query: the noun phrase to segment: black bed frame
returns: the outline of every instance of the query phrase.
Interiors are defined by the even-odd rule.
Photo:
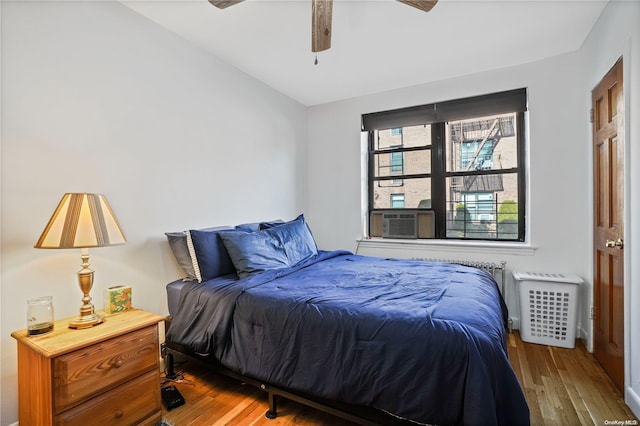
[[[268,409],[264,416],[274,420],[277,416],[277,403],[279,396],[308,406],[358,424],[368,426],[382,425],[397,426],[417,425],[421,424],[397,417],[373,408],[344,403],[320,398],[296,391],[272,385],[238,373],[225,367],[217,360],[210,356],[204,356],[194,353],[179,345],[172,342],[166,341],[163,347],[162,353],[166,361],[172,363],[175,355],[196,361],[209,369],[258,388],[266,392],[268,396]],[[173,366],[166,365],[169,371],[173,371]],[[167,327],[171,321],[167,319]]]

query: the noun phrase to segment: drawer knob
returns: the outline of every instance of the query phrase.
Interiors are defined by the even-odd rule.
[[[116,411],[115,416],[115,417],[119,419],[120,418],[124,415],[123,411],[119,409],[119,410]]]
[[[116,368],[120,368],[122,365],[122,360],[116,360],[114,364],[115,369]]]

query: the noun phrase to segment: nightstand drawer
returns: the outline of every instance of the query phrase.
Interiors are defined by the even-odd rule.
[[[68,426],[75,425],[85,426],[90,425],[108,425],[112,426],[136,424],[151,417],[156,417],[156,421],[161,420],[161,409],[158,391],[159,387],[159,371],[152,371],[142,376],[109,391],[104,394],[59,415],[55,419],[55,424]]]
[[[53,365],[54,383],[54,412],[57,414],[79,403],[92,396],[152,369],[159,369],[158,362],[158,336],[157,325],[149,327],[78,350],[54,359]]]

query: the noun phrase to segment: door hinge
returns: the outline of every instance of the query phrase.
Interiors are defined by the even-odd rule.
[[[594,109],[592,109],[594,108],[590,109],[589,114],[589,122],[592,123],[594,122]]]
[[[596,311],[595,306],[591,306],[590,311],[590,319],[595,319]]]

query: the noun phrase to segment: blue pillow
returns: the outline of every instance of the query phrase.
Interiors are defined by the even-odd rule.
[[[297,221],[301,221],[305,223],[305,225],[307,228],[313,239],[313,234],[312,234],[308,224],[305,219],[303,214],[300,214],[298,217],[288,222],[285,222],[279,219],[279,220],[268,222],[261,222],[259,225],[259,229],[262,230],[268,229]],[[316,252],[317,250],[317,244],[316,247]],[[315,245],[315,240],[314,243]]]
[[[234,266],[224,245],[218,236],[222,232],[244,234],[246,231],[231,229],[223,230],[191,230],[187,231],[187,243],[192,261],[196,279],[200,282],[205,281],[223,275],[231,274],[235,272]]]
[[[223,243],[240,278],[245,278],[254,274],[270,270],[293,266],[318,254],[317,247],[309,228],[302,217],[288,223],[261,231],[250,233],[220,231],[218,234]]]
[[[260,222],[253,222],[251,223],[246,223],[240,224],[235,226],[236,229],[241,230],[248,232],[255,232],[259,230],[259,228]]]
[[[281,224],[286,223],[280,219],[272,221],[268,222],[256,222],[246,223],[240,224],[235,227],[237,229],[244,230],[250,232],[255,232],[264,229],[262,226],[264,224]]]
[[[172,252],[178,264],[184,271],[186,275],[185,280],[196,280],[197,278],[195,272],[191,255],[188,247],[186,231],[181,231],[177,232],[166,232],[165,234]],[[229,230],[234,228],[227,226],[214,227],[201,229],[201,231],[222,230]]]
[[[263,222],[259,223],[259,230],[263,230],[283,225],[284,224],[292,222],[293,221],[287,222],[282,221],[284,220],[275,220],[277,221]],[[296,219],[293,220],[303,220],[304,222],[304,217],[301,213]]]

